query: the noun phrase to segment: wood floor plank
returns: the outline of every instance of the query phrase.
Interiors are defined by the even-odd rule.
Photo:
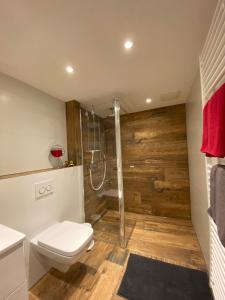
[[[126,298],[123,298],[118,295],[113,295],[111,299],[112,300],[123,300]]]
[[[34,294],[33,296],[32,292],[29,291],[29,300],[38,300],[41,298],[37,298]]]
[[[36,284],[31,290],[32,295],[42,300],[46,300],[53,299],[58,300],[74,298],[78,293],[78,295],[82,294],[84,295],[91,291],[94,286],[99,278],[99,276],[96,270],[88,266],[78,262],[66,273],[62,273],[54,269],[53,269]],[[87,299],[84,296],[83,299]]]
[[[129,250],[127,249],[123,249],[119,247],[115,246],[107,258],[107,260],[113,262],[122,266],[124,265],[127,259],[127,257],[129,254]]]
[[[141,240],[146,242],[147,243],[154,243],[166,245],[184,249],[197,250],[199,249],[199,245],[197,240],[193,236],[188,233],[179,233],[174,234],[174,233],[163,232],[159,232],[146,230],[142,230],[135,228],[132,235],[130,240],[133,240],[138,241],[141,235]]]
[[[114,293],[120,279],[120,275],[121,275],[123,271],[123,267],[120,265],[107,261],[105,261],[102,266],[101,266],[99,271],[101,272],[100,278],[90,298],[90,300],[110,300],[114,295]]]
[[[114,247],[114,245],[108,242],[104,242],[101,240],[96,240],[93,249],[82,256],[79,261],[97,270],[100,266],[106,259]]]

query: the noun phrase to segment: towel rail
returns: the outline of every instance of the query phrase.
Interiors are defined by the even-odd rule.
[[[220,61],[220,56],[221,54],[222,56],[224,43],[219,42],[222,40],[223,42],[225,38],[225,34],[222,29],[222,24],[224,18],[225,12],[224,10],[221,10],[222,12],[221,18],[219,19],[220,21],[221,22],[217,25],[220,30],[217,30],[215,34],[215,36],[212,42],[212,47],[209,49],[208,54],[208,58],[204,63],[203,77],[205,82],[209,81],[208,80],[209,75],[211,74],[210,70],[215,66],[216,66],[215,61],[216,60]]]
[[[219,86],[221,82],[222,85],[222,81],[225,80],[225,71],[224,71],[220,74],[219,74],[213,85],[212,89],[213,90],[209,91],[214,93],[217,89]]]
[[[202,107],[207,102],[211,95],[225,80],[225,0],[219,0],[213,18],[210,28],[200,59],[201,89],[202,87]],[[216,226],[210,218],[210,284],[212,288],[215,300],[225,300],[225,249],[222,245],[219,239]],[[210,202],[210,174],[212,166],[217,163],[225,164],[225,159],[213,158],[208,157],[205,159],[207,182],[207,188],[208,202]]]
[[[200,68],[201,74],[202,92],[203,104],[208,100],[213,92],[217,89],[219,84],[225,81],[225,0],[219,0],[216,9],[205,44],[202,53],[200,57]]]
[[[208,33],[204,47],[202,51],[201,58],[204,63],[205,63],[205,60],[208,56],[208,54],[206,53],[212,45],[212,40],[213,36],[215,36],[214,32],[214,28],[217,27],[216,21],[217,23],[219,16],[219,12],[221,8],[221,6],[219,2],[216,8],[212,22]]]

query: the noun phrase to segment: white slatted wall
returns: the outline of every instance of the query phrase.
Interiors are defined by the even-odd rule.
[[[201,84],[202,86],[202,104],[204,105],[210,97],[221,84],[225,82],[225,0],[219,0],[217,6],[212,22],[204,47],[200,59]],[[210,218],[210,282],[214,295],[215,300],[225,300],[225,249],[222,245],[218,237],[216,225]],[[210,185],[209,178],[211,169],[214,164],[219,163],[225,164],[225,159],[206,158],[207,181],[208,191],[208,199],[210,202]],[[225,118],[224,123],[225,125]]]

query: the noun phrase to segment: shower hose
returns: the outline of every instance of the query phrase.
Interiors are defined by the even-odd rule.
[[[101,183],[97,186],[94,185],[92,175],[92,166],[94,163],[94,155],[95,151],[92,152],[92,157],[89,170],[90,178],[90,182],[91,188],[95,191],[100,191],[103,186],[105,181],[106,171],[106,158],[104,152],[103,155],[104,167],[104,171]]]

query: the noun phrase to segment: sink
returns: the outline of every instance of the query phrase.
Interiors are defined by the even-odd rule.
[[[1,224],[0,225],[0,255],[15,247],[17,245],[21,243],[25,238],[25,234],[19,232],[15,230]]]

